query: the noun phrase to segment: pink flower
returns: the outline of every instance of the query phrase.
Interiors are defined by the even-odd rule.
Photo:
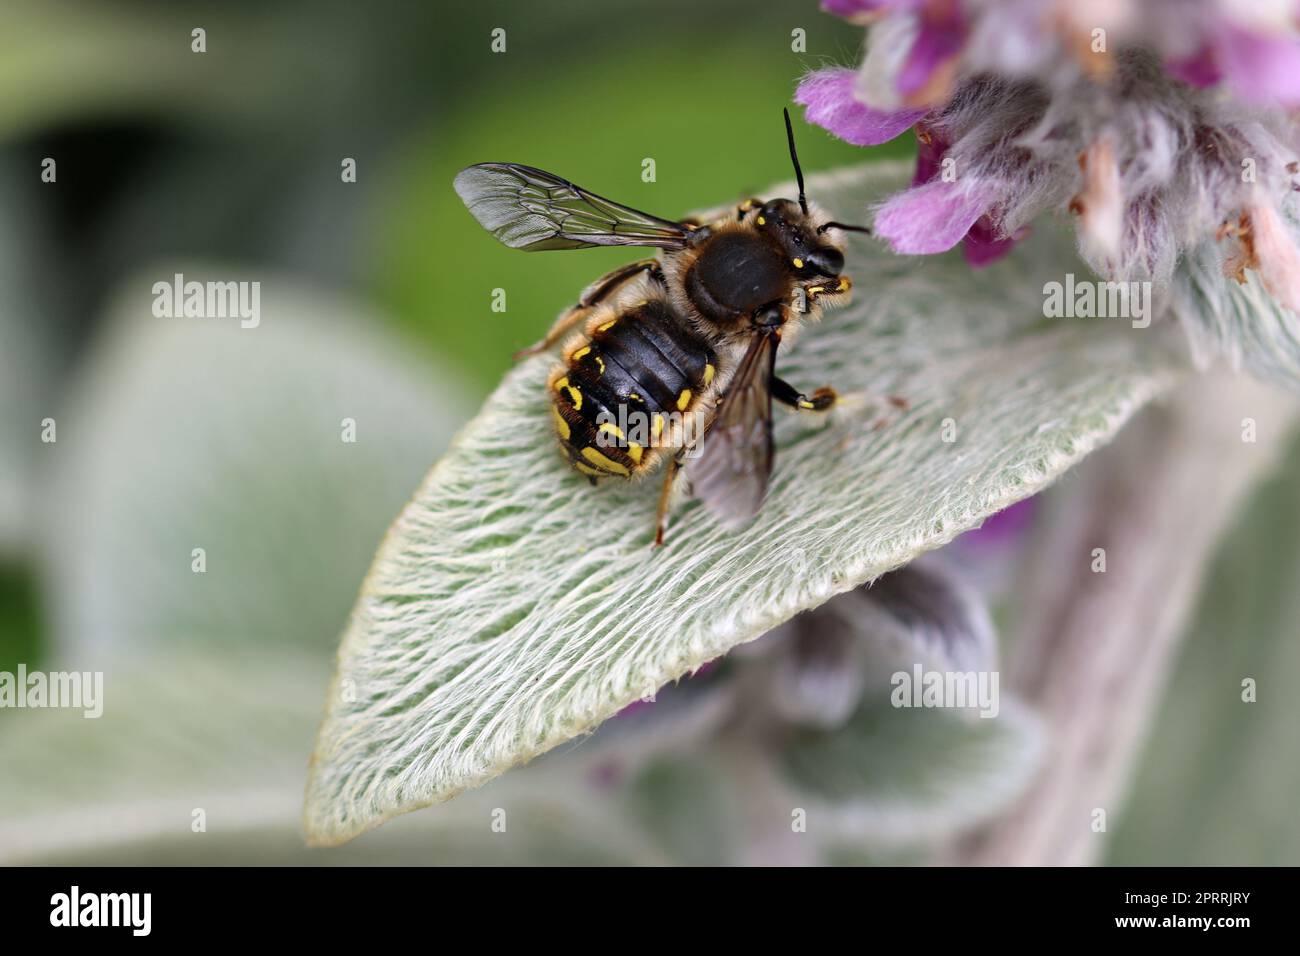
[[[1284,5],[1230,0],[826,0],[823,8],[869,26],[867,53],[860,70],[826,69],[804,78],[796,95],[811,122],[858,146],[882,143],[915,125],[920,142],[914,186],[880,205],[874,228],[900,254],[933,254],[963,244],[967,262],[980,267],[1006,253],[1039,214],[1074,215],[1081,254],[1092,270],[1109,279],[1170,281],[1180,261],[1217,242],[1234,278],[1256,270],[1279,302],[1293,304],[1300,284],[1283,278],[1300,258],[1294,194],[1299,173],[1290,111],[1300,105],[1300,41],[1296,33],[1300,1]],[[1223,88],[1212,95],[1199,89],[1214,83]]]
[[[1017,240],[1023,237],[1027,230],[1021,228],[1014,236],[1002,235],[992,216],[986,212],[978,217],[961,239],[964,255],[971,268],[982,268],[999,259],[1011,250]],[[912,186],[920,186],[942,176],[943,172],[943,158],[947,148],[947,142],[937,131],[927,128],[917,128],[918,146],[917,164]],[[895,251],[904,251],[894,244]]]
[[[965,533],[957,539],[966,545],[978,548],[993,547],[1000,547],[1023,539],[1033,525],[1040,504],[1036,495],[1018,502],[988,517],[980,526]]]
[[[908,129],[929,111],[925,109],[907,109],[891,112],[874,110],[858,101],[854,96],[855,71],[847,68],[831,68],[808,74],[800,84],[795,95],[795,102],[804,106],[807,121],[826,129],[842,140],[860,146],[876,145],[893,139]]]
[[[918,33],[895,79],[896,88],[906,104],[928,104],[946,99],[951,83],[956,61],[964,46],[966,34],[966,24],[958,0],[932,0],[920,6],[918,13]]]
[[[1214,66],[1221,72],[1224,82],[1244,99],[1259,103],[1277,102],[1288,107],[1300,105],[1300,44],[1295,37],[1249,29],[1224,19],[1209,38]]]
[[[874,224],[875,233],[889,241],[896,252],[904,254],[931,254],[947,251],[963,240],[977,221],[986,213],[997,199],[986,190],[969,188],[956,182],[933,181],[913,188],[891,198],[879,209]]]
[[[1214,85],[1221,81],[1222,75],[1215,61],[1213,49],[1208,45],[1202,47],[1192,56],[1165,59],[1164,69],[1177,79],[1194,87],[1202,88]]]
[[[1028,233],[1027,227],[1018,230],[1012,235],[1001,235],[992,218],[986,214],[976,221],[963,239],[963,253],[968,264],[973,268],[982,268],[993,263],[1011,251],[1015,244]]]

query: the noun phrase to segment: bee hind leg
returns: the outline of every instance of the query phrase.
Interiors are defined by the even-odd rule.
[[[515,361],[549,350],[583,322],[589,315],[591,310],[628,282],[644,274],[648,274],[656,281],[662,283],[663,279],[658,258],[649,258],[621,266],[601,278],[584,290],[577,304],[562,313],[542,340],[514,354]]]
[[[787,382],[774,376],[771,391],[773,398],[792,408],[800,410],[824,411],[833,407],[839,398],[835,390],[829,387],[818,388],[809,396],[804,394]]]
[[[663,547],[668,518],[668,514],[674,482],[681,465],[680,459],[676,456],[669,459],[659,498],[656,522],[656,530],[652,548]]]

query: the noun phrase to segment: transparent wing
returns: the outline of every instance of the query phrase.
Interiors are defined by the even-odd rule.
[[[757,514],[763,501],[773,465],[771,386],[779,334],[768,333],[755,338],[744,355],[703,441],[700,456],[689,463],[688,472],[694,493],[725,526],[735,529],[741,527]]]
[[[464,169],[454,179],[454,187],[473,216],[506,246],[528,250],[572,249],[599,246],[647,246],[665,248],[681,248],[690,232],[683,223],[662,219],[605,199],[553,174],[532,167],[509,163],[482,163]]]

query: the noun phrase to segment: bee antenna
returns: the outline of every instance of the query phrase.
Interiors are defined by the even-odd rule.
[[[816,232],[819,236],[827,230],[833,228],[843,231],[859,232],[867,234],[871,234],[871,228],[863,226],[849,225],[833,221],[828,221],[817,228]]]
[[[804,214],[808,215],[808,207],[805,192],[804,178],[797,155],[793,131],[788,108],[783,111],[791,159],[794,167],[799,189],[799,203]]]

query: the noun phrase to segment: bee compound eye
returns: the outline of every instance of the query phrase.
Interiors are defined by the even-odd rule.
[[[842,271],[844,266],[844,257],[839,250],[828,247],[818,247],[812,251],[808,257],[809,265],[819,274],[829,277],[838,277]]]

